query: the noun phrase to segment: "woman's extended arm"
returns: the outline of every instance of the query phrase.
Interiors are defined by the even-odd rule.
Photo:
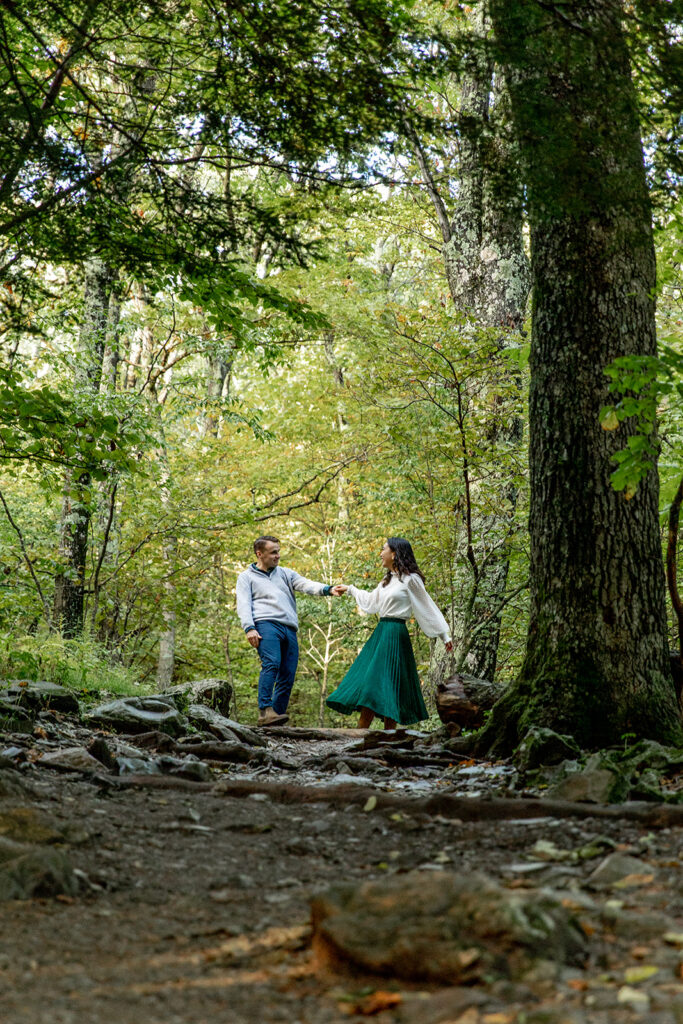
[[[358,588],[352,585],[348,586],[347,591],[356,601],[358,607],[364,614],[378,614],[380,610],[380,583],[373,591],[369,592]]]
[[[439,637],[447,646],[451,641],[449,625],[438,607],[426,591],[423,581],[415,572],[405,578],[413,612],[418,625],[428,637]]]

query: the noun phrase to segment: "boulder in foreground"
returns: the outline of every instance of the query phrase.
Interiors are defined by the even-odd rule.
[[[558,899],[546,892],[506,890],[481,873],[414,872],[354,886],[338,886],[319,896],[312,902],[313,942],[319,962],[335,967],[345,966],[408,980],[437,982],[451,985],[473,983],[486,977],[521,978],[540,960],[562,964],[579,965],[585,957],[585,937],[578,923]]]

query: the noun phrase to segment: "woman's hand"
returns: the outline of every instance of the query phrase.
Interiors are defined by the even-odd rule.
[[[452,640],[448,640],[444,645],[447,652],[452,652],[453,648],[453,644]]]
[[[340,596],[344,595],[348,588],[347,585],[339,584],[332,587],[330,593],[336,596]]]

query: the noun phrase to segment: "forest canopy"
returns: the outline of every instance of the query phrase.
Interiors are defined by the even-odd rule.
[[[242,3],[172,0],[60,3],[0,0],[0,669],[6,678],[47,678],[95,690],[132,693],[209,675],[231,680],[238,715],[255,715],[256,660],[235,614],[234,587],[260,532],[281,537],[283,563],[316,580],[374,587],[381,577],[379,550],[388,534],[408,537],[454,635],[453,655],[410,626],[433,727],[435,686],[454,670],[511,684],[482,742],[505,754],[533,723],[546,724],[595,747],[632,732],[669,740],[681,733],[669,652],[678,649],[678,622],[664,588],[667,515],[683,474],[680,403],[683,386],[681,267],[681,3],[490,1],[471,4],[368,0]],[[291,706],[302,722],[341,723],[323,704],[373,627],[350,602],[299,598],[301,663]]]

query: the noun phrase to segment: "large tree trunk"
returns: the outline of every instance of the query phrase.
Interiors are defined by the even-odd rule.
[[[530,426],[530,485],[531,607],[526,657],[519,678],[495,709],[478,747],[508,753],[530,725],[542,725],[573,735],[586,748],[618,743],[625,732],[664,741],[682,740],[668,656],[662,555],[658,515],[658,477],[654,468],[630,501],[610,487],[613,453],[625,445],[627,426],[608,434],[600,428],[599,412],[607,396],[603,367],[617,356],[656,352],[653,297],[655,260],[637,115],[618,0],[584,0],[553,9],[530,0],[493,0],[491,10],[497,44],[510,77],[512,110],[525,164],[531,234],[534,307],[531,361]]]

